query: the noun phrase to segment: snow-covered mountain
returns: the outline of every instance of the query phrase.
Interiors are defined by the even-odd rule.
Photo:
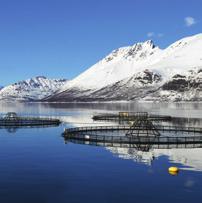
[[[161,75],[157,74],[148,70],[144,70],[146,71],[136,73],[132,76],[112,84],[99,89],[94,90],[88,89],[90,90],[81,90],[78,88],[72,88],[67,90],[63,93],[57,95],[58,102],[59,101],[65,101],[67,97],[69,101],[104,101],[108,100],[112,101],[123,100],[133,100],[136,98],[142,98],[146,95],[156,91],[160,86],[162,84]],[[65,98],[64,96],[65,93]]]
[[[43,76],[39,76],[27,80],[18,82],[11,85],[7,86],[0,90],[0,100],[15,100],[26,101],[39,100],[52,94],[56,91],[63,86],[66,81],[65,79],[49,79]]]
[[[56,93],[45,99],[47,101],[89,101],[112,100],[137,100],[147,98],[147,100],[152,100],[154,95],[156,101],[156,95],[160,95],[163,94],[162,99],[169,100],[171,99],[176,101],[183,100],[201,100],[200,94],[201,80],[201,75],[200,71],[202,66],[202,34],[192,36],[184,38],[174,43],[165,49],[158,48],[151,40],[141,43],[134,44],[133,46],[125,47],[115,50],[107,56],[74,79],[68,82]],[[164,97],[164,94],[169,94],[169,90],[171,94],[176,94],[180,91],[181,96]],[[187,83],[187,87],[183,89],[182,87],[181,80],[183,76]],[[175,93],[171,87],[174,82],[176,87]],[[196,85],[194,77],[198,77]],[[194,90],[197,85],[197,91]]]
[[[192,36],[184,38],[174,43],[165,49],[161,49],[154,44],[151,40],[145,42],[137,43],[131,46],[119,48],[113,51],[107,56],[71,81],[48,79],[44,77],[38,77],[16,83],[0,89],[0,100],[6,99],[10,100],[14,99],[26,101],[40,100],[52,102],[81,101],[114,101],[127,100],[172,101],[202,101],[201,91],[202,81],[202,34]]]
[[[154,45],[152,41],[150,40],[143,43],[138,43],[130,47],[125,47],[115,50],[103,59],[83,73],[65,85],[63,89],[67,89],[73,87],[79,87],[83,89],[96,89],[101,88],[107,85],[112,84],[123,79],[133,75],[134,74],[141,71],[141,66],[144,71],[146,68],[146,62],[152,58],[156,53],[159,53],[160,49]],[[138,68],[134,69],[134,65],[138,65]]]

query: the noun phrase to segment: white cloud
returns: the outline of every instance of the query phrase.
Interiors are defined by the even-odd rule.
[[[164,36],[164,34],[162,33],[148,32],[147,35],[148,38],[155,37],[156,37],[160,38]]]
[[[189,27],[195,24],[196,24],[196,20],[192,17],[189,16],[184,18],[185,24],[188,28]]]
[[[157,37],[159,37],[159,38],[164,36],[164,34],[163,33],[159,33],[158,32]]]
[[[148,32],[147,35],[147,37],[153,37],[155,35],[154,32]]]

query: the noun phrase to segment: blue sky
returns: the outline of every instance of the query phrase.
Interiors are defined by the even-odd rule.
[[[202,0],[102,0],[0,0],[0,68],[1,72],[0,77],[0,85],[5,85],[35,76],[42,75],[53,78],[73,78],[98,61],[114,49],[123,46],[131,45],[137,42],[149,39],[153,39],[155,43],[162,48],[179,39],[186,36],[196,34],[202,32],[202,16],[201,12],[202,4]]]

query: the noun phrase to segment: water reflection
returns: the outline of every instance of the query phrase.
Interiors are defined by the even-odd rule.
[[[1,185],[0,194],[0,202],[4,203],[23,202],[35,203],[50,202],[109,202],[148,202],[185,202],[200,202],[201,198],[201,192],[202,172],[184,171],[174,178],[169,175],[167,170],[171,162],[180,163],[175,165],[185,168],[200,171],[202,170],[201,149],[157,149],[152,147],[138,146],[131,147],[125,146],[112,146],[94,147],[69,143],[65,145],[61,136],[63,130],[61,126],[56,128],[30,129],[17,129],[17,132],[13,132],[12,136],[4,130],[0,130],[0,159],[1,163],[0,172]],[[101,123],[93,122],[91,118],[94,113],[104,113],[114,111],[147,111],[156,113],[176,115],[183,118],[186,115],[193,118],[198,117],[202,118],[202,105],[193,106],[190,104],[176,106],[176,104],[104,104],[62,104],[28,104],[0,104],[0,112],[5,113],[9,111],[13,111],[23,115],[28,115],[58,118],[62,120],[65,127],[96,125],[104,125]],[[194,121],[193,125],[202,125],[199,123]]]
[[[63,123],[64,127],[71,127],[99,125],[103,125],[104,122],[95,122],[92,120],[92,116],[97,113],[113,113],[121,111],[146,111],[153,114],[168,115],[178,117],[171,121],[171,125],[202,127],[202,103],[101,103],[70,103],[52,104],[44,103],[46,104],[32,103],[0,103],[0,112],[3,114],[10,111],[14,111],[22,115],[39,115],[54,118],[59,118]],[[161,147],[147,146],[137,146],[133,147],[115,146],[104,146],[105,148],[116,156],[124,159],[128,159],[147,164],[151,164],[161,156],[167,156],[170,161],[183,164],[186,167],[196,170],[202,171],[202,150],[199,145],[193,146],[181,146],[181,149],[177,149],[173,146],[165,147],[169,149],[157,149]],[[8,131],[14,133],[20,128],[9,128]],[[116,125],[112,122],[108,122],[104,125]]]
[[[0,133],[1,131],[1,130],[5,130],[9,133],[13,133],[13,134],[17,132],[18,130],[25,129],[31,129],[29,130],[33,129],[37,129],[50,128],[58,127],[59,125],[60,124],[55,125],[57,124],[53,125],[49,125],[37,126],[10,126],[0,127]]]
[[[137,162],[145,163],[146,164],[151,165],[155,158],[154,153],[153,155],[153,150],[147,151],[142,151],[135,148],[129,148],[113,147],[106,147],[107,151],[108,150],[116,156],[123,159],[129,159],[134,161]]]
[[[8,133],[16,133],[18,129],[18,127],[9,127],[5,128],[1,128],[1,129],[5,129]]]
[[[159,157],[164,156],[168,157],[169,161],[175,163],[179,163],[183,165],[183,169],[190,170],[202,171],[202,143],[198,144],[172,144],[162,145],[152,144],[154,145],[148,144],[129,144],[107,143],[103,143],[99,142],[99,143],[87,141],[77,140],[65,140],[65,144],[68,144],[69,142],[77,144],[88,145],[103,147],[114,155],[122,159],[129,159],[139,163],[143,163],[148,165],[152,165],[152,164],[156,159],[157,161]]]
[[[44,115],[67,115],[71,113],[86,112],[92,113],[93,112],[108,112],[131,111],[145,111],[150,113],[154,113],[162,115],[168,115],[180,117],[202,118],[202,103],[144,103],[137,103],[133,102],[129,103],[59,103],[61,104],[53,103],[18,103],[0,102],[0,113],[15,112],[25,115],[39,115],[37,114]]]
[[[170,162],[173,163],[179,163],[183,165],[183,169],[185,170],[189,170],[202,171],[202,155],[201,157],[202,152],[202,148],[195,148],[169,149],[151,149],[148,151],[140,151],[136,149],[125,148],[115,147],[106,147],[107,151],[108,150],[116,156],[123,159],[130,159],[134,161],[139,162],[150,165],[157,159],[162,156],[167,156]]]
[[[202,144],[198,144],[164,145],[163,146],[157,145],[133,145],[123,146],[125,145],[120,146],[112,145],[105,143],[98,143],[86,141],[77,141],[69,140],[72,142],[79,144],[93,145],[105,147],[106,150],[111,152],[114,155],[122,159],[129,159],[139,163],[143,163],[149,165],[151,165],[162,156],[166,156],[170,162],[182,164],[184,170],[191,170],[202,171]],[[194,118],[192,114],[188,119],[183,117],[184,114],[179,113],[178,109],[175,109],[176,113],[178,117],[174,118],[171,122],[162,122],[162,124],[174,126],[179,126],[186,127],[184,126],[202,127],[202,122],[201,115],[197,115],[201,113],[201,111],[198,111],[198,114],[193,114],[198,116],[198,118]],[[82,126],[93,123],[90,114],[82,114],[82,116],[79,115],[70,117],[63,117],[63,121],[72,122],[71,126],[75,127]],[[178,106],[174,108],[180,108],[187,111],[184,109],[186,105],[182,104],[176,104],[170,107]],[[194,108],[201,109],[201,105],[194,104]],[[104,123],[96,121],[94,124],[102,125]],[[115,124],[108,122],[103,125],[113,125]],[[187,103],[188,109],[191,109],[191,105]]]

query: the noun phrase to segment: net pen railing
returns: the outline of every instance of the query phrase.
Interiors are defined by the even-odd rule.
[[[26,117],[19,117],[17,118],[1,118],[0,121],[0,126],[18,125],[44,125],[59,124],[60,122],[60,120],[56,119],[46,118],[42,118],[28,117],[30,118]]]
[[[135,137],[117,136],[107,136],[97,135],[73,134],[69,134],[69,136],[65,138],[79,140],[93,141],[96,142],[118,143],[135,143],[154,144],[164,144],[171,143],[176,144],[180,143],[184,144],[189,143],[202,143],[202,136],[183,137],[141,137]]]
[[[0,121],[4,121],[15,120],[37,120],[52,121],[58,121],[58,119],[43,117],[18,117],[12,118],[6,117],[2,117],[1,119],[0,117]]]
[[[119,125],[117,126],[100,126],[82,127],[72,128],[68,128],[64,130],[64,134],[71,132],[74,133],[80,132],[97,131],[109,131],[118,130],[116,131],[123,130],[143,130],[147,130],[147,128],[136,127],[126,126]],[[172,131],[179,132],[177,131],[183,132],[187,132],[198,133],[202,134],[202,128],[196,127],[190,127],[172,126],[166,126],[154,125],[155,129],[161,131]]]
[[[191,148],[202,148],[202,142],[198,143],[166,143],[162,144],[158,143],[157,144],[151,143],[153,144],[137,143],[126,143],[108,142],[99,142],[83,140],[75,139],[67,139],[69,140],[65,140],[65,143],[71,142],[77,144],[81,144],[97,146],[106,147],[131,148],[136,149],[142,151],[145,151],[143,150],[142,150],[142,146],[144,147],[145,145],[149,147],[149,148],[156,149],[166,149],[181,148],[185,149],[186,148],[190,149]]]

